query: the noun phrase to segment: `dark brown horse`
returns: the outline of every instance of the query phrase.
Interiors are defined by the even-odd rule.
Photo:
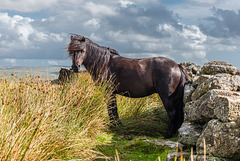
[[[169,121],[165,138],[171,138],[181,125],[184,119],[183,106],[184,108],[183,100],[184,86],[188,81],[188,75],[184,67],[167,58],[161,57],[138,59],[131,59],[120,56],[116,50],[109,48],[100,46],[93,42],[89,39],[79,35],[71,36],[71,41],[68,47],[69,54],[72,59],[72,68],[75,72],[79,72],[82,63],[92,76],[93,80],[108,80],[112,78],[111,81],[116,88],[112,95],[113,96],[113,100],[108,107],[109,116],[112,123],[120,123],[117,110],[116,99],[116,94],[123,95],[129,97],[136,98],[148,96],[154,93],[158,93],[163,103],[168,115]]]

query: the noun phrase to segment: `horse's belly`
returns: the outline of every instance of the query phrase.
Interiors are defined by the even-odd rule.
[[[156,93],[156,91],[154,87],[139,86],[132,84],[133,85],[129,84],[128,88],[121,88],[121,84],[119,87],[120,87],[118,91],[118,94],[129,97],[134,98],[138,98],[148,96],[154,93]]]
[[[155,92],[150,92],[141,94],[137,93],[123,92],[125,93],[119,93],[120,95],[132,98],[140,98],[152,95],[153,93],[157,93]]]

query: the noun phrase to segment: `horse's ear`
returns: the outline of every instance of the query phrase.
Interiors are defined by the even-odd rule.
[[[82,41],[85,42],[85,37],[82,37]]]

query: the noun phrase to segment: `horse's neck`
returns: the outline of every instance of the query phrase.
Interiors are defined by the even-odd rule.
[[[90,48],[86,50],[90,52],[85,54],[88,55],[83,63],[83,64],[88,72],[89,72],[94,80],[105,79],[105,78],[108,74],[108,72],[107,68],[110,56],[107,59],[107,55],[104,55],[103,51],[101,51],[102,49],[95,45],[91,45],[87,47]]]

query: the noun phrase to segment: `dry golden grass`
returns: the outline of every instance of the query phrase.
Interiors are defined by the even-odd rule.
[[[95,86],[93,82],[90,80],[88,75],[85,75],[72,82],[60,85],[54,85],[49,82],[44,82],[38,77],[26,76],[28,77],[16,78],[14,75],[11,79],[3,77],[0,82],[0,114],[0,160],[60,160],[80,158],[84,160],[93,158],[100,154],[93,150],[97,141],[96,137],[102,133],[104,133],[106,122],[106,100],[108,97],[108,93],[104,87]]]

